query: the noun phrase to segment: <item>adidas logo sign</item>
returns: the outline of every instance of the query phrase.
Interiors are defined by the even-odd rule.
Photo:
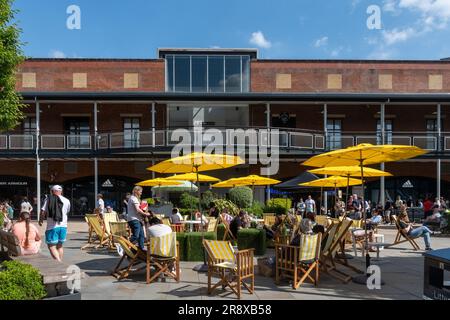
[[[401,186],[404,188],[413,188],[413,185],[410,180],[408,180]]]

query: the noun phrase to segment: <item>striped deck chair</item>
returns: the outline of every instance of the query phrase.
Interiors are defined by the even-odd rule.
[[[89,237],[88,242],[88,243],[81,248],[81,250],[85,249],[90,246],[94,246],[96,249],[100,247],[105,247],[103,246],[108,245],[110,237],[108,233],[107,233],[98,216],[99,215],[93,214],[86,214],[85,217],[93,233],[97,236],[97,240],[92,240],[92,237]]]
[[[218,222],[216,218],[212,217],[209,217],[208,219],[208,223],[207,232],[212,232],[216,233],[217,229]]]
[[[228,239],[234,242],[237,241],[237,240],[230,230],[230,226],[228,222],[220,216],[219,217],[219,218],[222,224],[224,225],[225,229],[225,230],[222,241],[226,241],[228,237]]]
[[[176,233],[172,232],[172,233],[159,237],[151,237],[147,248],[150,258],[150,267],[153,266],[156,271],[154,275],[151,275],[150,268],[147,268],[147,284],[151,283],[155,279],[162,275],[172,278],[178,283],[180,279],[180,271],[179,248],[176,238]]]
[[[389,247],[400,244],[405,242],[409,242],[412,246],[415,251],[420,250],[419,246],[414,239],[407,234],[401,229],[398,217],[395,215],[391,215],[391,216],[395,223],[397,229],[397,233],[393,244],[389,245]],[[404,238],[403,240],[401,239]]]
[[[319,280],[319,262],[322,233],[317,234],[311,235],[304,234],[300,235],[300,245],[296,246],[277,244],[275,245],[276,263],[276,274],[275,281],[277,285],[282,277],[287,277],[292,279],[292,288],[297,289],[307,278],[317,287]],[[310,275],[314,269],[315,277]]]
[[[212,294],[215,289],[220,286],[224,289],[228,286],[237,296],[239,300],[241,297],[241,287],[244,286],[252,295],[254,291],[254,249],[241,250],[237,252],[234,251],[231,243],[227,241],[207,240],[203,240],[203,244],[208,254],[208,294]],[[220,278],[220,281],[213,285],[212,286],[211,279],[214,276]],[[249,284],[245,281],[248,279],[251,280]]]
[[[102,222],[105,229],[106,233],[111,234],[110,223],[111,222],[119,222],[119,218],[117,214],[118,213],[103,213],[102,216],[103,217]]]
[[[138,247],[133,244],[127,239],[125,237],[117,236],[113,236],[113,239],[115,246],[121,248],[123,254],[117,265],[112,273],[113,276],[120,280],[128,277],[131,272],[136,272],[144,269],[145,268],[149,269],[149,258],[146,253]],[[128,262],[129,261],[127,266],[121,269],[121,263],[127,258]],[[140,265],[141,264],[145,265],[133,270],[132,271],[132,267]]]

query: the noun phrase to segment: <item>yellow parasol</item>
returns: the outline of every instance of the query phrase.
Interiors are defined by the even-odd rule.
[[[303,186],[316,187],[324,187],[322,188],[331,187],[336,188],[340,187],[344,187],[348,184],[347,183],[351,186],[357,185],[361,185],[362,184],[362,180],[358,179],[356,179],[339,176],[329,176],[331,177],[320,179],[314,180],[312,181],[299,184],[299,185]]]
[[[192,172],[190,173],[174,175],[169,177],[164,178],[170,180],[177,180],[190,181],[192,182],[197,181],[197,174]],[[217,182],[221,180],[219,179],[211,176],[200,174],[198,176],[198,181],[201,182]]]
[[[352,177],[361,177],[361,168],[358,166],[338,166],[336,167],[327,167],[309,170],[307,171],[314,174],[329,175],[338,175],[347,177],[347,181]],[[363,167],[363,171],[364,177],[374,177],[393,176],[390,173],[376,169],[365,167]],[[346,191],[346,197],[348,198],[350,184],[347,184]],[[347,207],[347,200],[346,205]]]
[[[164,178],[156,178],[154,179],[153,179],[142,181],[136,184],[138,186],[145,187],[149,187],[158,186],[156,187],[167,186],[179,185],[183,184],[182,182],[178,181],[171,180],[167,180]]]
[[[242,186],[246,185],[245,182],[241,181],[237,181],[236,182],[237,178],[233,178],[213,184],[212,187],[217,188],[233,188],[237,186]]]

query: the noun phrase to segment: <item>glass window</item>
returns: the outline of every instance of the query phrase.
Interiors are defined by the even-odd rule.
[[[342,148],[342,136],[341,138],[342,130],[342,120],[340,119],[328,119],[327,122],[327,134],[328,132],[327,141],[327,149],[333,150]]]
[[[242,56],[242,92],[249,92],[249,86],[250,64],[250,57],[248,56]]]
[[[208,65],[209,87],[209,92],[224,92],[224,56],[210,56],[208,60]]]
[[[207,92],[207,56],[192,56],[192,92]]]
[[[190,78],[190,56],[175,56],[175,91],[182,92],[190,92],[190,83],[191,79]]]
[[[392,120],[388,119],[386,119],[385,122],[385,144],[392,144],[392,140],[393,124]],[[377,144],[382,144],[381,129],[381,120],[377,120]]]
[[[67,141],[69,148],[82,148],[90,146],[90,130],[89,123],[90,119],[87,117],[69,117],[64,119],[64,123],[65,131],[68,136]]]
[[[127,148],[135,148],[139,147],[139,141],[140,133],[139,135],[140,127],[140,119],[138,118],[124,118],[123,120],[124,136],[124,147]]]
[[[225,88],[226,92],[241,92],[241,56],[225,56]]]
[[[171,91],[170,92],[174,91],[174,58],[171,54],[170,56],[166,56],[166,69],[167,81],[166,85],[167,91]]]
[[[36,130],[36,118],[34,117],[28,117],[24,119],[23,124],[23,132],[25,135],[30,134],[35,134]]]

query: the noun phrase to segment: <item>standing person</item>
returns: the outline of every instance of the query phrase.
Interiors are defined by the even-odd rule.
[[[391,216],[393,213],[394,206],[393,205],[392,201],[391,201],[388,199],[385,204],[384,211],[384,219],[386,224],[391,224],[393,223],[391,217]]]
[[[14,209],[11,205],[9,200],[6,200],[5,202],[5,206],[7,213],[8,218],[12,221],[13,221],[14,217]]]
[[[353,195],[352,207],[354,211],[353,213],[350,217],[351,219],[360,220],[362,216],[361,214],[362,206],[362,199],[356,194]]]
[[[98,194],[97,197],[97,203],[96,207],[99,211],[100,215],[101,214],[105,213],[105,204],[103,199],[103,195],[102,194]]]
[[[123,212],[126,216],[127,215],[128,207],[127,209],[128,205],[128,202],[131,196],[131,193],[126,193],[126,195],[123,201],[123,205],[124,207]]]
[[[20,203],[21,212],[26,212],[31,213],[33,209],[32,204],[31,206],[30,202],[29,202],[27,197],[23,197],[21,204]]]
[[[298,210],[300,215],[303,217],[304,217],[306,209],[306,205],[303,199],[304,198],[300,198],[299,202],[297,204],[297,210]]]
[[[51,193],[45,202],[41,210],[39,225],[42,225],[44,217],[47,217],[47,225],[45,235],[47,245],[51,254],[54,259],[60,262],[63,260],[63,245],[66,240],[68,215],[71,205],[69,200],[62,195],[63,188],[59,185],[54,185],[51,189]]]
[[[395,213],[398,215],[400,211],[400,207],[401,209],[404,204],[404,201],[402,200],[400,195],[398,195],[394,205]]]
[[[346,211],[345,210],[345,204],[343,200],[339,197],[336,202],[334,208],[335,213],[335,217],[339,217],[344,215]]]
[[[133,243],[137,243],[139,247],[143,250],[145,250],[144,241],[145,243],[145,237],[143,225],[145,216],[150,216],[149,212],[143,211],[140,207],[140,198],[142,194],[143,190],[141,186],[135,186],[130,197],[128,201],[127,210],[127,221],[132,233],[130,240]]]
[[[313,200],[311,195],[308,195],[308,197],[306,201],[305,202],[305,208],[306,214],[311,212],[316,213],[316,204],[314,200]]]
[[[425,219],[432,214],[433,203],[429,197],[427,195],[427,197],[424,202],[423,206],[424,212],[424,217]]]

